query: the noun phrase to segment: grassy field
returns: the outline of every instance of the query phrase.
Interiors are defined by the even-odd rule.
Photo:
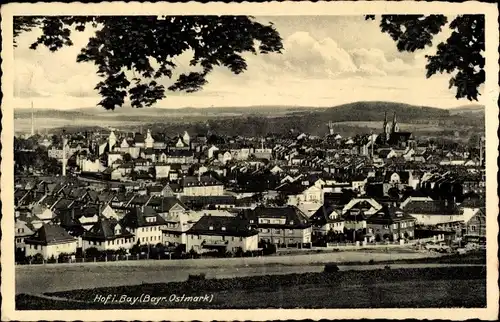
[[[46,295],[64,299],[60,300],[18,294],[16,298],[16,307],[20,310],[53,309],[134,309],[157,308],[230,308],[234,309],[277,308],[421,308],[454,307],[486,307],[486,271],[484,266],[465,267],[424,268],[414,269],[385,269],[369,271],[348,271],[333,273],[314,273],[244,277],[228,279],[212,279],[161,284],[153,284],[51,293]],[[105,304],[94,301],[96,297],[109,294],[125,295],[130,298],[140,297],[143,293],[157,299],[164,297],[161,301],[139,301],[134,304],[116,301]],[[175,301],[184,295],[185,297],[211,298],[210,301]]]

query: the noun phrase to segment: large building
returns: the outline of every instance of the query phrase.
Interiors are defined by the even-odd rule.
[[[396,112],[394,112],[393,117],[392,123],[389,123],[387,119],[387,113],[385,113],[384,121],[383,126],[383,132],[378,136],[377,140],[377,144],[381,145],[398,146],[408,146],[413,142],[413,137],[411,132],[405,132],[400,130],[400,126],[397,121]]]

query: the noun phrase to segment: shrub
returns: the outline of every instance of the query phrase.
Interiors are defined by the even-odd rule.
[[[87,249],[86,249],[84,253],[85,253],[85,258],[96,258],[96,259],[100,257],[101,256],[101,252],[96,248],[95,247],[91,247]]]
[[[329,263],[325,265],[324,269],[324,273],[335,273],[339,271],[340,270],[337,264],[333,263]]]
[[[269,243],[271,244],[267,244],[265,248],[263,249],[263,253],[264,255],[268,255],[275,254],[277,252],[277,248],[276,245]]]
[[[201,273],[199,274],[189,274],[188,279],[188,281],[197,281],[204,280],[206,279],[206,275],[205,273]]]
[[[44,262],[44,258],[43,258],[42,254],[38,253],[34,255],[32,259],[32,263],[35,264],[40,264]]]

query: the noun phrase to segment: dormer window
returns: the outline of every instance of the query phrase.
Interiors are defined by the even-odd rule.
[[[294,223],[294,221],[292,219],[290,222],[290,225],[293,225]]]
[[[226,231],[226,227],[221,227],[222,232],[223,231]]]
[[[213,230],[214,228],[215,227],[211,226],[210,225],[209,230]]]
[[[151,223],[152,222],[156,222],[156,217],[148,217],[147,216],[146,221]]]

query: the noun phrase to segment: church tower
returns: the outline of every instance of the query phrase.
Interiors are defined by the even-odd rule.
[[[399,132],[400,128],[399,130],[399,124],[397,123],[396,116],[396,112],[394,112],[393,117],[392,128],[391,133],[395,133]]]
[[[384,136],[386,140],[389,140],[390,132],[390,125],[387,120],[387,112],[385,112],[384,120],[383,129]]]

